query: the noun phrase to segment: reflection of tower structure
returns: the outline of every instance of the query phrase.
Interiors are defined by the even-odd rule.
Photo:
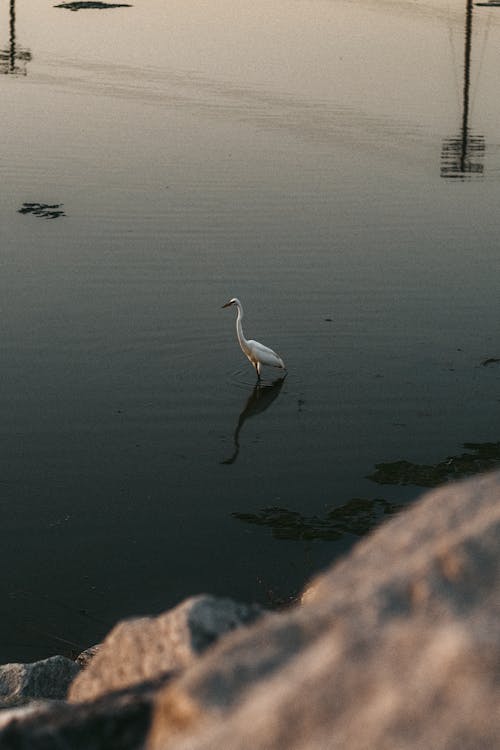
[[[463,98],[461,130],[459,135],[444,140],[442,148],[441,161],[441,177],[465,179],[476,176],[483,176],[484,166],[481,160],[484,155],[485,149],[484,136],[472,134],[469,121],[470,115],[470,83],[473,11],[473,0],[466,0],[465,37]]]
[[[32,58],[31,52],[20,47],[16,42],[16,38],[15,25],[16,21],[15,10],[15,0],[10,0],[9,9],[9,46],[0,50],[0,71],[5,74],[18,75],[26,75],[26,71],[27,64]]]

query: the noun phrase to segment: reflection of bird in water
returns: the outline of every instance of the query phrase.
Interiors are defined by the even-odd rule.
[[[242,328],[243,310],[241,303],[237,298],[233,298],[222,307],[225,308],[236,304],[238,311],[236,323],[237,336],[242,350],[256,370],[259,381],[262,365],[265,365],[285,369],[284,361],[273,350],[254,340],[246,340],[244,336]]]
[[[284,383],[284,377],[280,377],[274,381],[269,385],[263,385],[257,383],[250,394],[246,403],[239,417],[237,425],[233,437],[235,449],[231,457],[221,462],[224,464],[231,464],[235,462],[240,450],[239,437],[240,432],[246,420],[249,418],[265,411],[278,396]]]

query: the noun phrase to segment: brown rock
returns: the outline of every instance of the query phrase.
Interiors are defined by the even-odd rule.
[[[351,555],[316,580],[302,606],[279,616],[268,616],[249,631],[232,634],[159,694],[149,750],[214,750],[229,747],[233,750],[394,750],[492,750],[500,745],[500,479],[499,473],[435,491],[410,510],[387,523],[355,548]],[[180,706],[188,700],[192,713],[181,734],[173,726],[176,702]]]
[[[222,635],[246,623],[253,621],[261,612],[259,607],[239,604],[230,600],[204,595],[188,599],[177,607],[157,617],[144,617],[121,622],[111,631],[86,668],[72,684],[68,698],[71,702],[92,700],[108,692],[118,690],[177,671],[186,667]]]
[[[166,615],[133,622],[127,657],[131,674],[135,656],[146,650],[147,638],[161,636],[159,647],[153,642],[143,664],[160,665],[175,657],[185,670],[169,681],[164,670],[155,679],[138,684],[132,674],[132,687],[81,703],[49,705],[30,712],[7,711],[5,722],[0,721],[0,748],[7,750],[145,750],[203,750],[496,750],[500,743],[500,473],[435,491],[407,512],[393,519],[356,547],[350,555],[314,581],[304,604],[281,614],[267,614],[249,628],[238,629],[207,650],[207,633],[202,637],[192,623],[179,628],[191,638],[191,654],[185,643],[161,661],[170,628],[163,621]],[[113,683],[121,658],[119,637],[96,675],[98,691]],[[91,671],[106,650],[105,644],[81,676]],[[152,621],[163,620],[157,629],[151,627]],[[139,676],[148,671],[139,665]],[[182,619],[178,607],[174,617]],[[145,626],[135,632],[137,622]]]
[[[75,661],[82,669],[87,667],[98,651],[100,647],[100,643],[90,647],[81,652],[76,658]]]

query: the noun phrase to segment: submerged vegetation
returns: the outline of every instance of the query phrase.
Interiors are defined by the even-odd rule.
[[[377,464],[373,473],[367,477],[378,484],[391,485],[413,485],[425,487],[434,487],[447,482],[474,475],[498,467],[500,463],[500,442],[495,443],[465,443],[464,447],[469,451],[456,456],[450,456],[434,465],[417,464],[404,460]]]
[[[19,210],[18,208],[18,213],[25,214],[31,214],[41,218],[50,219],[59,218],[66,215],[64,210],[62,208],[62,204],[30,203],[25,202]]]
[[[371,499],[354,498],[341,507],[332,509],[324,517],[314,516],[305,516],[297,512],[283,508],[273,507],[264,508],[257,513],[232,513],[233,517],[245,522],[271,528],[273,537],[277,539],[298,540],[338,540],[347,534],[362,536],[384,520],[386,516],[395,513],[401,506],[379,498]]]
[[[270,528],[274,538],[285,540],[309,540],[338,541],[346,535],[363,536],[377,526],[389,515],[396,514],[404,505],[379,498],[370,499],[354,498],[345,504],[330,511],[323,517],[315,516],[306,516],[298,512],[279,507],[266,507],[255,513],[234,512],[232,516],[244,522]],[[450,456],[434,465],[417,464],[404,460],[376,464],[374,472],[367,477],[378,484],[387,485],[409,485],[425,487],[435,487],[445,483],[478,474],[500,466],[500,442],[495,443],[465,443],[463,447],[469,451],[456,456]]]
[[[83,9],[105,9],[127,7],[133,7],[129,4],[121,3],[111,3],[95,1],[80,1],[76,2],[68,2],[59,4],[53,7],[60,8],[64,8],[73,11],[77,11]]]

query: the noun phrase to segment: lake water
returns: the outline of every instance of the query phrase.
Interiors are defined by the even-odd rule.
[[[263,603],[290,596],[315,572],[352,546],[362,514],[380,515],[419,496],[421,486],[381,486],[368,478],[376,464],[399,459],[431,465],[464,451],[463,443],[499,441],[500,364],[482,362],[500,357],[499,318],[500,97],[500,9],[449,0],[219,0],[215,2],[132,0],[130,7],[56,8],[57,0],[0,1],[1,131],[0,269],[1,279],[0,663],[77,651],[100,640],[119,617],[162,611],[189,595],[205,591]],[[280,351],[288,367],[287,379],[270,386],[277,373],[267,370],[260,390],[235,338],[234,310],[220,308],[233,295],[243,300],[246,334]],[[301,533],[334,509],[352,518],[333,533]],[[285,508],[273,523],[269,507]]]

